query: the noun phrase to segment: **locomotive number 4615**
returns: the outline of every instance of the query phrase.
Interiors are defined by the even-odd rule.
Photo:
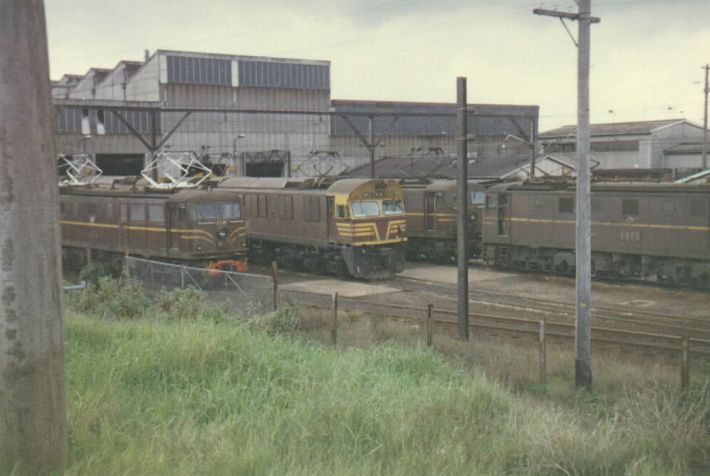
[[[625,242],[640,242],[641,240],[641,232],[636,230],[637,231],[631,230],[625,230],[620,232],[620,239]]]

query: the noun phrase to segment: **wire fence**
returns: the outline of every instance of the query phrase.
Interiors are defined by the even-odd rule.
[[[256,314],[274,311],[274,278],[254,274],[187,266],[155,261],[133,257],[126,257],[126,263],[127,271],[130,277],[140,282],[149,293],[154,293],[162,289],[184,289],[190,287],[203,291],[207,294],[211,302],[225,303],[242,314]]]

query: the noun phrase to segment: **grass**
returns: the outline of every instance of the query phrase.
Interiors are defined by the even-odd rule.
[[[708,394],[703,388],[689,398],[663,386],[644,393],[635,392],[602,410],[591,395],[576,396],[574,405],[564,407],[519,392],[426,349],[385,344],[337,351],[319,344],[260,331],[230,321],[146,319],[122,321],[101,319],[68,312],[66,349],[70,430],[70,460],[62,475],[109,474],[191,475],[250,474],[410,474],[628,474],[651,475],[688,474],[690,462],[698,461],[707,446]]]
[[[434,350],[423,349],[421,327],[343,311],[339,324],[339,349],[333,349],[328,343],[328,313],[284,305],[280,314],[236,317],[219,306],[194,304],[208,300],[196,290],[157,293],[151,303],[133,282],[98,280],[97,285],[68,299],[66,318],[66,357],[70,450],[62,475],[333,475],[381,474],[386,475],[552,475],[700,475],[710,449],[710,367],[704,362],[694,376],[695,386],[684,394],[677,389],[677,372],[670,362],[640,358],[620,359],[612,354],[595,356],[595,391],[574,393],[570,365],[573,356],[567,347],[551,345],[548,357],[549,383],[537,384],[535,345],[490,337],[471,345],[437,333]]]

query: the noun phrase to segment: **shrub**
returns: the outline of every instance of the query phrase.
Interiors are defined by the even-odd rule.
[[[150,303],[144,292],[140,283],[123,275],[120,279],[113,279],[109,277],[101,277],[96,284],[89,283],[87,287],[83,292],[68,296],[66,301],[67,306],[75,310],[107,319],[133,319],[143,316]]]
[[[171,291],[161,289],[155,298],[154,305],[158,317],[162,317],[171,320],[187,320],[204,319],[219,322],[223,321],[231,315],[225,303],[217,303],[210,301],[209,294],[194,287],[188,287],[183,289],[175,289]]]
[[[294,305],[287,301],[280,303],[278,309],[274,312],[255,315],[249,318],[248,323],[250,327],[256,330],[267,332],[269,335],[284,334],[289,334],[299,329],[300,325],[300,319]]]
[[[108,266],[102,263],[96,262],[85,265],[80,271],[79,277],[80,281],[84,281],[88,284],[98,285],[100,279],[106,277],[111,277],[111,271]]]

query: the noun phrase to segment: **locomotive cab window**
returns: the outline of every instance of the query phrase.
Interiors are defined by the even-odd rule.
[[[338,205],[337,208],[337,217],[340,218],[347,218],[349,217],[348,210],[347,206],[343,205]]]
[[[639,205],[639,199],[622,199],[622,216],[638,216],[640,212]]]
[[[233,220],[241,218],[241,208],[239,202],[232,202],[230,203],[225,203],[223,206],[223,218],[227,220]]]
[[[390,200],[384,200],[383,205],[384,215],[400,215],[404,213],[404,208],[402,204],[402,199],[392,199]]]
[[[574,213],[574,199],[566,197],[560,197],[558,203],[558,209],[559,213]]]
[[[201,203],[196,206],[195,210],[195,214],[198,222],[202,223],[209,222],[213,222],[221,218],[222,212],[221,208],[221,204],[217,203]]]
[[[352,201],[352,211],[353,217],[371,217],[380,215],[379,204],[375,201]]]
[[[495,195],[487,195],[485,201],[485,205],[487,209],[493,209],[497,207],[497,196]]]
[[[484,203],[486,198],[485,196],[485,192],[475,191],[477,192],[470,192],[470,203],[472,204],[479,205]]]

